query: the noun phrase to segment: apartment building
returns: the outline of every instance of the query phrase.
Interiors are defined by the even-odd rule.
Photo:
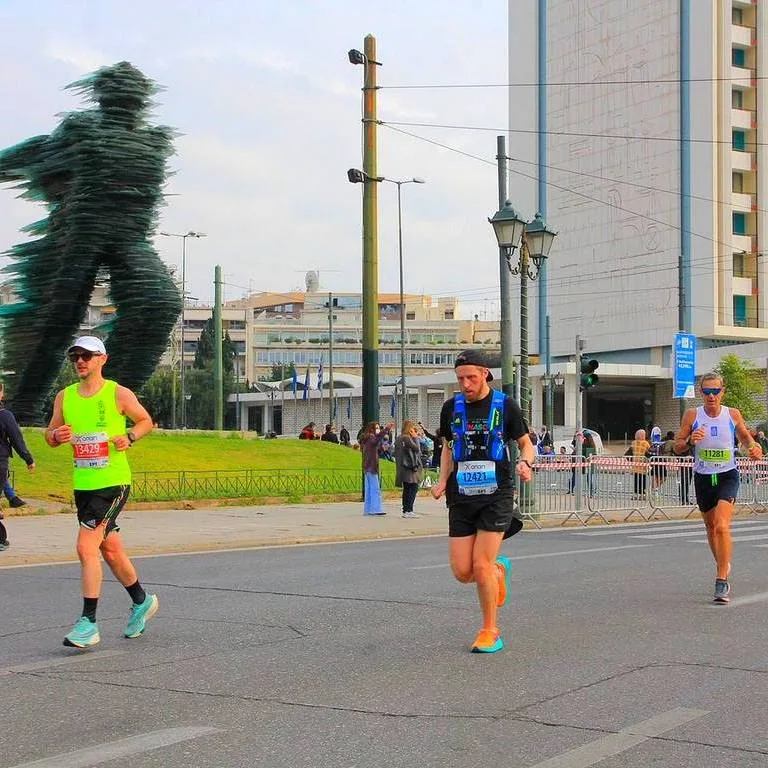
[[[768,234],[768,79],[768,50],[757,42],[768,39],[768,0],[509,0],[509,155],[534,162],[510,161],[517,206],[526,211],[542,210],[549,225],[559,233],[549,259],[547,276],[533,291],[531,317],[551,316],[550,358],[563,361],[574,354],[575,335],[585,338],[586,351],[615,368],[587,398],[587,411],[597,422],[627,423],[652,421],[657,406],[671,397],[671,347],[682,316],[684,329],[697,335],[700,350],[768,338],[768,267],[764,256]],[[543,323],[531,322],[531,349],[542,348]],[[565,412],[573,413],[574,391]]]

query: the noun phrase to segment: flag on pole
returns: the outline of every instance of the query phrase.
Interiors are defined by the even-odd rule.
[[[309,396],[308,394],[310,385],[310,370],[309,365],[307,365],[304,383],[303,400],[307,400]]]
[[[292,382],[292,391],[295,395],[297,391],[297,374],[295,366],[295,362],[293,365]]]
[[[396,409],[396,397],[394,391],[393,392],[391,397],[390,412],[390,416],[394,418],[395,417]]]
[[[318,367],[318,372],[317,389],[322,391],[323,383],[323,362],[322,357]]]
[[[332,414],[333,412],[333,420],[335,421],[337,417],[338,398],[334,397]]]
[[[348,399],[346,412],[347,414],[347,419],[351,419],[351,395]]]

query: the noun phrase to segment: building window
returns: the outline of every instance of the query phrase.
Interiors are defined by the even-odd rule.
[[[406,313],[406,320],[416,320],[415,311],[409,311],[407,312]]]
[[[743,193],[744,179],[743,174],[739,172],[732,172],[732,191],[739,194]]]
[[[735,295],[733,298],[733,305],[734,325],[743,327],[747,325],[747,296]]]
[[[732,130],[732,145],[734,150],[741,151],[746,151],[746,132],[742,130]]]
[[[737,25],[743,25],[743,16],[742,9],[734,7],[732,10],[732,24]]]
[[[746,51],[741,48],[732,48],[732,62],[733,66],[742,68],[746,66]]]
[[[746,213],[734,212],[732,215],[732,226],[734,235],[747,235]]]
[[[743,91],[736,89],[732,89],[732,108],[737,109],[743,109]]]
[[[454,318],[454,310],[452,309],[448,309],[444,311],[444,319],[447,320],[453,320]]]

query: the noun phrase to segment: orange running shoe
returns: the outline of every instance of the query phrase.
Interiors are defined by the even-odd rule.
[[[504,643],[501,637],[498,629],[493,630],[485,629],[481,629],[478,634],[471,648],[471,652],[476,653],[494,653],[504,649]]]
[[[509,558],[505,556],[498,556],[495,562],[499,573],[499,583],[497,607],[505,605],[510,590],[511,582],[511,562]]]

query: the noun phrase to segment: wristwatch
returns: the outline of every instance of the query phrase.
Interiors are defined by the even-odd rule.
[[[525,459],[519,459],[518,463],[524,463],[528,465],[528,467],[532,469],[532,463]]]
[[[137,438],[134,432],[129,430],[126,434],[126,435],[131,445],[136,442]]]

